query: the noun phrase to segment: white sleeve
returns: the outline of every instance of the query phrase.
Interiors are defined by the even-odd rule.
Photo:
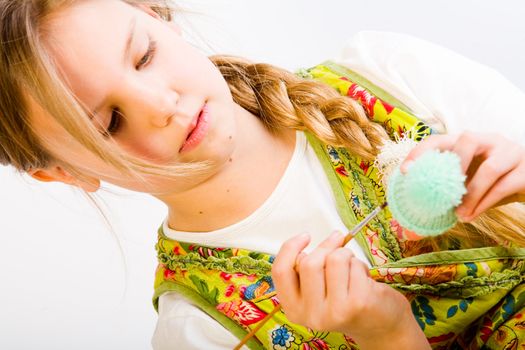
[[[417,116],[425,121],[439,133],[457,133],[463,130],[496,132],[525,145],[525,94],[495,70],[473,61],[442,47],[407,35],[384,32],[360,32],[348,43],[341,56],[334,61],[345,66],[365,77],[397,98],[411,109]]]
[[[159,297],[159,316],[154,334],[152,340],[152,346],[154,350],[200,350],[204,349],[215,350],[232,350],[240,341],[219,323],[198,308],[191,304],[183,297],[175,293],[165,293]],[[242,346],[242,350],[249,350],[246,346]]]

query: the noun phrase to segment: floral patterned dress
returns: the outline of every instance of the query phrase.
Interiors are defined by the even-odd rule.
[[[417,251],[415,244],[404,239],[403,230],[386,208],[355,237],[372,263],[371,277],[402,292],[410,302],[414,316],[427,337],[433,349],[525,349],[525,248],[486,247],[467,249],[456,246],[437,251]],[[201,246],[169,239],[163,234],[161,226],[157,246],[159,264],[156,273],[154,303],[156,308],[160,294],[171,291],[182,294],[241,339],[259,323],[279,304],[271,278],[271,267],[274,257],[268,254],[240,249]],[[307,138],[322,163],[336,199],[340,216],[347,227],[352,227],[385,200],[385,192],[379,180],[377,169],[370,163],[348,153],[346,149],[323,144],[309,133]],[[380,89],[348,69],[326,61],[321,65],[299,72],[304,77],[325,82],[361,104],[370,118],[383,125],[392,137],[408,135],[417,141],[432,133],[431,129],[409,113],[409,109]],[[352,339],[341,333],[316,331],[288,321],[285,314],[279,311],[260,328],[247,344],[252,349],[359,349]]]

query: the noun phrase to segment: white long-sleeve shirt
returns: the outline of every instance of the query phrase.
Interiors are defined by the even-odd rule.
[[[351,39],[335,62],[344,65],[363,76],[408,106],[414,114],[440,133],[458,133],[463,130],[482,131],[499,133],[525,145],[525,105],[525,94],[517,88],[496,71],[436,45],[404,35],[381,32],[361,32]],[[307,230],[313,236],[311,247],[315,246],[335,229],[346,229],[337,213],[332,193],[318,160],[302,134],[298,134],[295,152],[282,179],[272,194],[262,206],[241,222],[220,230],[204,234],[196,234],[172,231],[165,225],[165,233],[173,239],[201,244],[236,247],[242,238],[242,246],[269,253],[276,254],[281,244],[290,237]],[[209,316],[176,293],[165,293],[159,299],[159,317],[152,343],[155,350],[182,349],[232,349],[239,340]],[[362,260],[366,260],[361,248],[354,244],[350,247]]]

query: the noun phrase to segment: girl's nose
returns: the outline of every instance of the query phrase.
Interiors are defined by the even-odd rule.
[[[144,115],[143,118],[147,118],[149,125],[153,127],[160,128],[166,127],[171,121],[176,109],[179,95],[174,92],[163,92],[161,93],[154,93],[142,96],[142,102]]]
[[[161,128],[165,127],[169,124],[170,124],[172,117],[174,114],[174,107],[171,108],[168,107],[164,108],[157,108],[159,109],[155,111],[151,111],[150,122],[153,127]]]

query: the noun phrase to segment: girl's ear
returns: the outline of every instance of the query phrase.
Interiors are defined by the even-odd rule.
[[[100,180],[91,177],[85,180],[80,180],[76,178],[60,167],[58,166],[54,166],[44,169],[32,169],[28,171],[28,174],[35,179],[39,181],[46,182],[61,182],[70,185],[78,187],[82,189],[87,192],[93,192],[97,191],[100,187]]]

